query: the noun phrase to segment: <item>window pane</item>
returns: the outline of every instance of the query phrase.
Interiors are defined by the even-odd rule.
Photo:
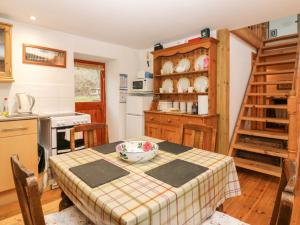
[[[5,50],[4,45],[4,29],[0,29],[0,72],[5,72],[5,59],[4,48]]]
[[[100,101],[101,99],[101,82],[100,78],[101,68],[97,66],[98,67],[89,67],[77,65],[75,67],[75,101],[78,102],[91,102]]]

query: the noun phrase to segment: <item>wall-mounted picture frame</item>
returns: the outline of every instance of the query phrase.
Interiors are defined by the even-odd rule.
[[[40,46],[27,44],[23,44],[23,63],[26,64],[33,64],[47,66],[59,67],[66,68],[66,61],[67,53],[66,51],[57,49]]]

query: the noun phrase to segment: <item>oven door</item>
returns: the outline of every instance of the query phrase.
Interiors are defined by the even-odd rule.
[[[56,143],[56,152],[57,154],[61,154],[66,153],[71,151],[70,144],[70,129],[73,127],[60,127],[55,129],[56,131],[54,135],[56,140],[54,140]],[[75,149],[78,150],[83,149],[85,148],[84,143],[83,134],[81,138],[80,135],[77,135],[80,138],[76,138],[75,143]]]

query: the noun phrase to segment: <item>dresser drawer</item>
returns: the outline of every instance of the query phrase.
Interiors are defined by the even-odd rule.
[[[161,121],[161,116],[160,114],[150,113],[145,113],[145,121],[147,122],[156,123],[160,123]]]
[[[37,133],[37,121],[36,119],[26,120],[10,121],[0,122],[0,138],[4,137],[8,137],[21,135],[32,134]]]
[[[181,117],[179,116],[173,115],[169,115],[169,114],[167,115],[161,115],[161,123],[166,124],[164,125],[180,126],[181,124]]]

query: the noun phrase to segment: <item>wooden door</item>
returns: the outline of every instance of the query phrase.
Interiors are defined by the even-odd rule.
[[[90,114],[92,122],[102,123],[106,123],[106,102],[105,79],[105,64],[103,63],[87,61],[79,60],[75,60],[75,111],[83,113]],[[104,134],[100,134],[100,131],[97,131],[97,146],[104,142]]]
[[[168,142],[178,143],[179,145],[180,141],[180,129],[178,127],[172,126],[162,126],[162,139],[165,140],[170,141]]]
[[[161,126],[157,124],[147,123],[146,122],[145,129],[145,135],[148,136],[155,138],[162,139],[161,128]]]
[[[9,190],[14,188],[14,184],[13,177],[11,169],[10,161],[10,157],[15,154],[19,155],[20,160],[25,167],[34,172],[37,177],[38,173],[38,163],[37,158],[38,160],[37,149],[37,134],[31,134],[27,135],[24,135],[12,137],[0,138],[0,150],[1,148],[0,155],[1,160],[0,167],[0,180],[1,178],[0,187],[0,192]],[[23,144],[26,143],[26,145]]]

